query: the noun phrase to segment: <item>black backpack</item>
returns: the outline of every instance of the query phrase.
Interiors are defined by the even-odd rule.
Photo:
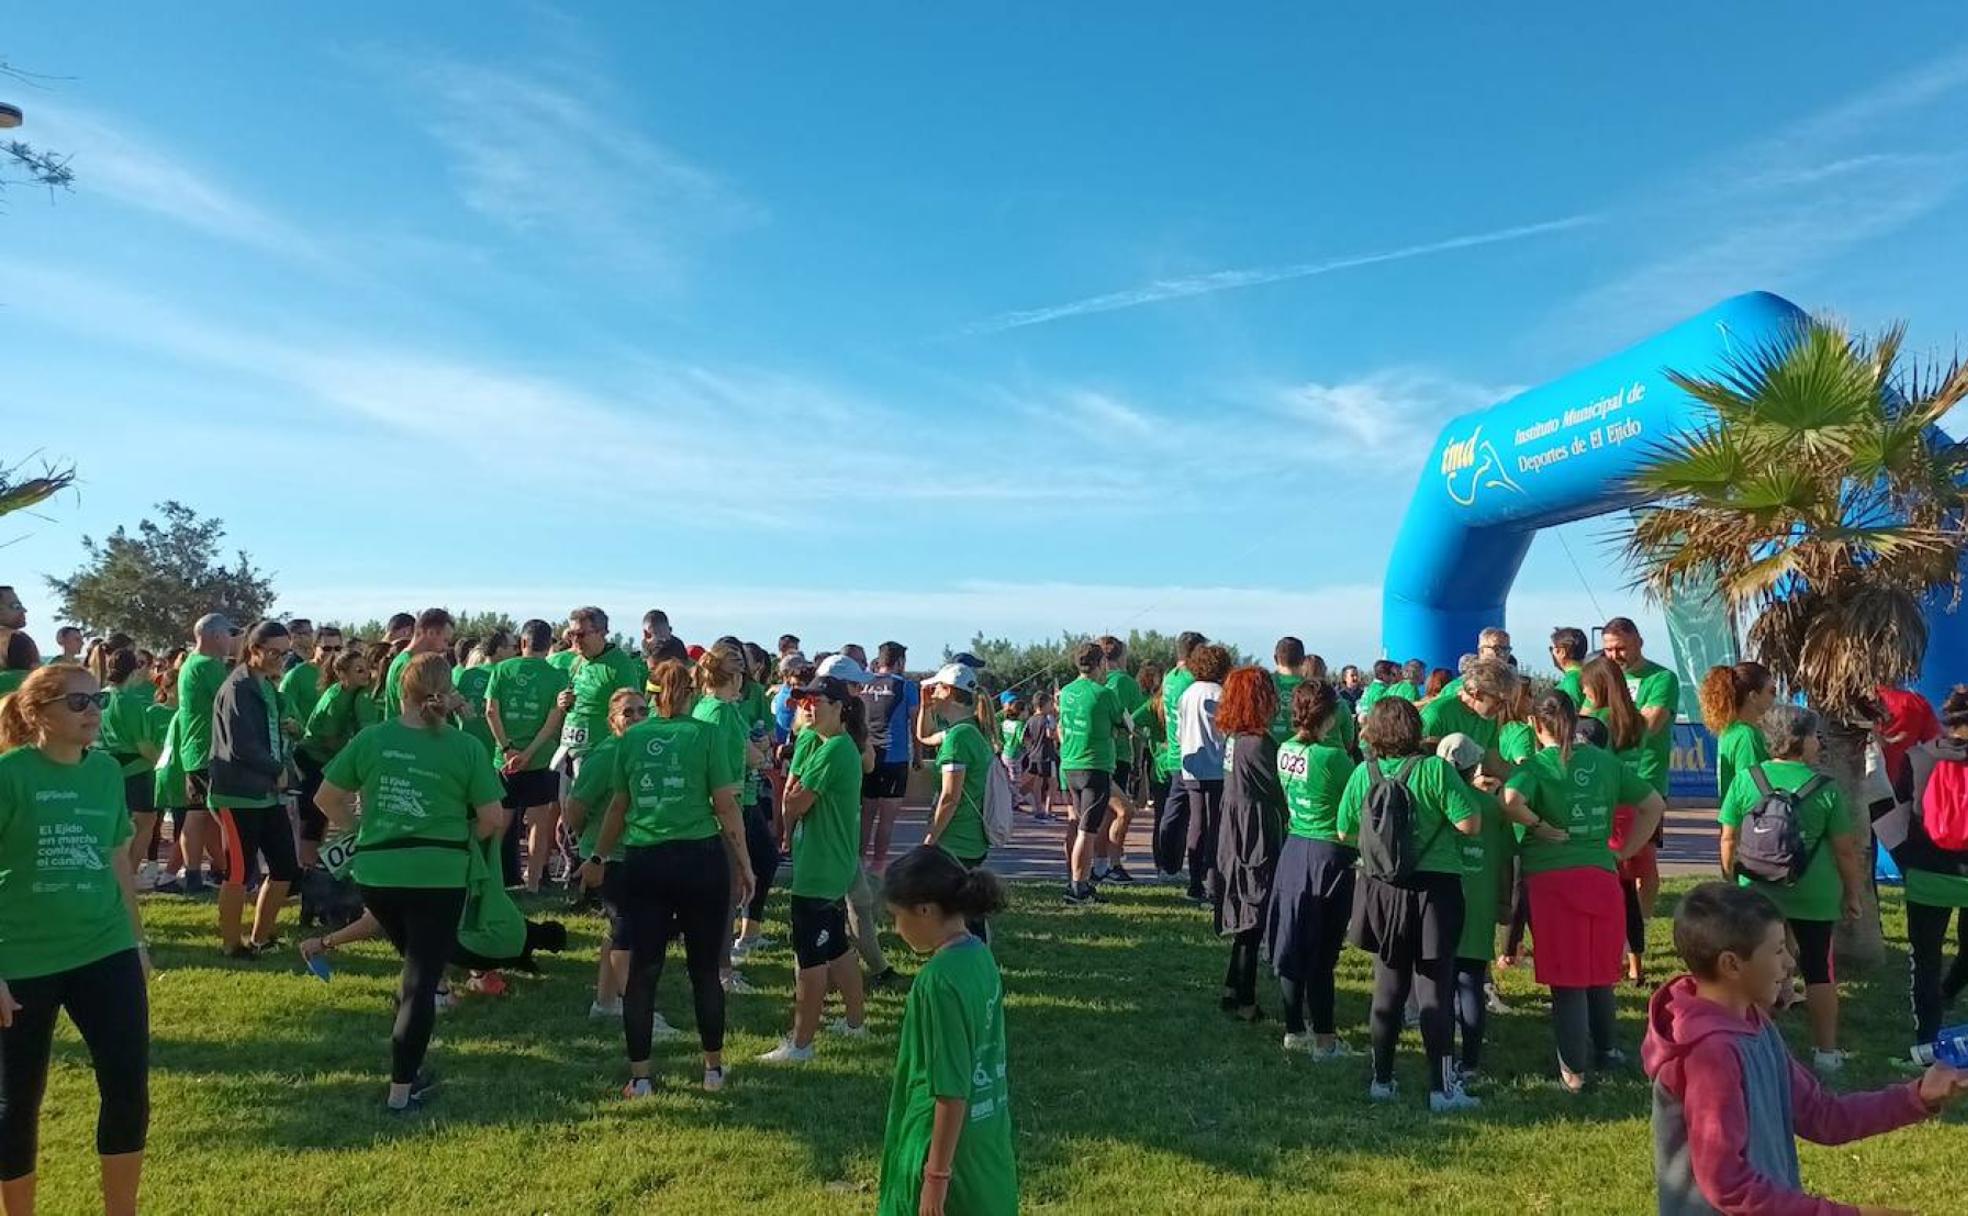
[[[1409,879],[1416,871],[1421,858],[1446,826],[1446,822],[1426,844],[1417,847],[1415,840],[1415,806],[1406,782],[1424,757],[1407,758],[1393,777],[1385,775],[1378,760],[1368,760],[1369,787],[1365,797],[1359,836],[1359,851],[1362,870],[1367,877],[1397,883]]]
[[[1830,782],[1825,775],[1815,775],[1795,792],[1774,788],[1761,765],[1750,770],[1759,798],[1738,828],[1736,869],[1754,879],[1779,885],[1795,884],[1808,870],[1823,839],[1807,849],[1798,809]]]

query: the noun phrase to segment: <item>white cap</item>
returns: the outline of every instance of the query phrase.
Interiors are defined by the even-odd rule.
[[[922,685],[926,688],[942,685],[949,686],[964,692],[975,693],[977,689],[977,675],[974,668],[960,663],[953,662],[942,667]]]
[[[1486,753],[1484,747],[1470,736],[1464,733],[1452,733],[1439,740],[1436,755],[1460,771],[1475,768],[1481,764]]]
[[[860,664],[851,657],[844,654],[836,654],[830,656],[819,664],[816,675],[824,677],[831,676],[849,684],[864,685],[872,682],[874,677]]]

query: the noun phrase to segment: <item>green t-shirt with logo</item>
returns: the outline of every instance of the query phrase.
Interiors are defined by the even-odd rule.
[[[286,740],[280,729],[281,710],[276,686],[264,677],[255,675],[251,677],[257,684],[267,715],[268,740],[273,754],[284,766],[286,751]],[[278,781],[276,788],[264,796],[244,796],[210,792],[209,803],[214,809],[263,809],[279,806]]]
[[[537,656],[520,656],[504,660],[492,667],[485,693],[486,702],[496,704],[508,741],[521,750],[530,746],[555,711],[559,694],[570,686],[566,672],[549,658]],[[552,759],[553,745],[545,744],[535,752],[526,772],[547,768]]]
[[[1739,874],[1739,885],[1755,888],[1770,898],[1787,919],[1836,922],[1841,918],[1843,889],[1832,847],[1833,838],[1852,835],[1854,827],[1845,802],[1835,782],[1826,782],[1813,796],[1796,806],[1796,816],[1810,862],[1802,876],[1793,884],[1769,883]],[[1761,798],[1751,768],[1738,772],[1722,803],[1718,818],[1721,826],[1740,829]],[[1768,760],[1759,765],[1773,789],[1792,791],[1800,789],[1819,774],[1799,761]]]
[[[1463,867],[1457,830],[1453,827],[1479,813],[1467,785],[1450,765],[1435,756],[1421,757],[1408,778],[1414,836],[1420,850],[1417,871],[1461,875]],[[1393,779],[1410,757],[1370,761],[1355,768],[1342,794],[1336,826],[1340,837],[1349,842],[1357,841],[1366,798],[1371,782],[1369,765],[1377,765],[1382,774]]]
[[[211,755],[213,706],[216,696],[228,673],[225,662],[193,652],[185,658],[178,677],[179,765],[188,774],[208,771]]]
[[[1180,771],[1179,708],[1181,697],[1197,678],[1186,668],[1178,667],[1168,673],[1162,685],[1162,716],[1164,727],[1164,743],[1157,760],[1157,775],[1166,778]]]
[[[113,860],[134,835],[119,767],[106,753],[91,751],[74,764],[53,761],[36,747],[24,746],[0,755],[0,979],[14,981],[64,972],[135,947],[136,942]]]
[[[454,671],[454,684],[459,695],[471,707],[459,715],[463,730],[482,743],[489,755],[496,757],[499,751],[484,716],[484,710],[492,669],[491,665],[482,665],[459,668]]]
[[[916,974],[905,1004],[884,1138],[877,1216],[917,1216],[937,1099],[960,1100],[967,1104],[953,1157],[945,1208],[953,1216],[1015,1216],[1020,1206],[1009,1093],[1002,981],[990,949],[974,937],[940,948]]]
[[[1296,690],[1305,680],[1297,675],[1273,672],[1272,678],[1277,696],[1277,703],[1270,729],[1273,740],[1281,746],[1293,737],[1292,720],[1292,700]]]
[[[1581,867],[1616,870],[1616,857],[1609,845],[1616,807],[1642,803],[1652,791],[1646,781],[1612,752],[1587,745],[1573,746],[1569,766],[1558,746],[1540,750],[1510,777],[1506,786],[1520,795],[1541,820],[1568,833],[1566,843],[1545,843],[1524,827],[1517,830],[1523,873],[1532,874]]]
[[[426,888],[464,888],[476,807],[501,803],[504,791],[482,743],[448,724],[434,729],[413,727],[393,718],[362,731],[325,766],[324,781],[339,788],[359,792],[361,805],[356,854],[351,867],[355,881],[364,886]],[[431,846],[399,844],[411,840],[435,842]],[[395,846],[376,851],[375,845]]]
[[[577,845],[578,854],[583,860],[597,854],[602,826],[618,788],[616,784],[616,753],[621,739],[613,734],[593,744],[588,756],[571,783],[569,798],[585,807],[585,817]],[[626,856],[626,831],[604,860],[620,863]]]
[[[1464,926],[1456,957],[1488,963],[1496,957],[1495,943],[1502,873],[1509,869],[1516,843],[1495,796],[1470,786],[1469,793],[1483,815],[1483,829],[1478,835],[1458,837],[1463,859]]]
[[[304,728],[311,711],[319,699],[320,687],[320,668],[312,662],[303,661],[287,671],[282,677],[278,686],[281,718],[293,720],[298,728]]]
[[[1654,747],[1647,736],[1643,736],[1640,741],[1630,747],[1614,751],[1621,761],[1652,789],[1660,791],[1665,789],[1667,777],[1667,756]],[[1589,716],[1604,722],[1610,722],[1610,710],[1600,708],[1592,710]]]
[[[1147,703],[1146,696],[1133,676],[1122,670],[1109,671],[1103,683],[1113,693],[1121,715],[1114,732],[1114,744],[1117,758],[1131,762],[1135,751],[1133,730],[1137,730],[1145,716],[1142,712]]]
[[[1024,719],[1005,718],[999,724],[1002,741],[1002,754],[1007,761],[1016,761],[1023,754],[1027,725]]]
[[[1497,748],[1502,759],[1513,765],[1522,764],[1538,751],[1538,742],[1534,728],[1529,722],[1512,721],[1502,724],[1498,731]]]
[[[126,686],[109,689],[110,701],[102,716],[100,743],[102,749],[120,760],[122,773],[127,777],[152,771],[155,762],[142,756],[142,746],[158,746],[160,741],[151,734],[151,691],[147,688],[134,688]]]
[[[575,756],[584,756],[591,743],[607,736],[609,703],[615,691],[622,688],[643,692],[647,681],[647,670],[641,661],[610,644],[591,660],[579,655],[569,666],[570,685],[574,693],[574,705],[566,717],[560,742]]]
[[[959,859],[972,864],[988,852],[989,843],[984,830],[983,813],[991,766],[997,761],[975,721],[963,720],[946,727],[936,758],[939,773],[962,770],[963,785],[958,805],[939,840],[941,847]]]
[[[1717,738],[1716,745],[1718,784],[1718,797],[1726,797],[1732,787],[1737,774],[1755,767],[1770,759],[1763,733],[1747,722],[1735,721],[1726,726]]]
[[[1115,764],[1115,731],[1122,718],[1122,711],[1118,698],[1108,686],[1081,675],[1061,690],[1058,699],[1061,745],[1061,773],[1077,771],[1113,772]]]
[[[720,832],[711,797],[715,791],[730,790],[735,794],[743,779],[742,768],[719,742],[713,726],[694,717],[662,718],[653,716],[622,734],[614,752],[614,788],[627,796],[623,843],[631,848],[711,838]]]
[[[1288,835],[1338,843],[1337,817],[1339,804],[1357,765],[1345,751],[1323,742],[1302,743],[1293,738],[1278,747],[1276,766],[1288,809]]]
[[[797,744],[792,773],[816,798],[793,832],[791,894],[814,899],[833,900],[842,898],[853,884],[858,865],[860,811],[861,755],[852,738],[844,733],[826,739],[810,729],[801,733],[804,746]]]
[[[299,746],[300,751],[323,766],[363,729],[376,724],[379,719],[379,711],[368,689],[357,686],[346,686],[336,683],[323,690],[307,716]]]
[[[1672,669],[1648,660],[1644,660],[1626,672],[1626,683],[1637,708],[1643,711],[1654,708],[1666,708],[1666,722],[1660,730],[1648,732],[1642,744],[1652,755],[1645,768],[1653,790],[1665,797],[1668,791],[1672,751],[1672,729],[1680,699],[1679,678]]]
[[[1443,695],[1435,698],[1419,711],[1424,739],[1439,740],[1451,734],[1462,733],[1473,739],[1487,751],[1496,750],[1499,737],[1499,724],[1475,711],[1459,698]]]

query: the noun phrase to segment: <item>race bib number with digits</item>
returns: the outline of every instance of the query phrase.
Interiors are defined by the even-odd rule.
[[[321,864],[337,879],[345,879],[356,852],[356,832],[350,831],[323,842],[319,852]]]

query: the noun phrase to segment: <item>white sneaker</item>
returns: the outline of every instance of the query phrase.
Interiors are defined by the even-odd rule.
[[[1457,1113],[1477,1109],[1481,1106],[1480,1100],[1466,1093],[1458,1083],[1441,1092],[1431,1093],[1429,1103],[1431,1112],[1437,1114]]]
[[[748,938],[742,938],[733,944],[732,957],[734,961],[743,961],[756,952],[769,948],[773,944],[771,939],[761,936],[755,936]]]
[[[657,1040],[671,1039],[679,1036],[683,1033],[666,1021],[663,1015],[658,1012],[653,1015],[652,1037]]]
[[[801,1063],[811,1061],[816,1054],[812,1045],[803,1048],[796,1046],[790,1038],[782,1039],[776,1048],[757,1057],[761,1062],[776,1063]]]
[[[1315,1036],[1310,1033],[1296,1033],[1286,1032],[1283,1037],[1283,1048],[1288,1052],[1294,1052],[1317,1056],[1317,1048]]]
[[[830,1022],[826,1028],[828,1033],[851,1038],[866,1038],[870,1032],[864,1023],[859,1025],[851,1024],[843,1017]]]
[[[703,1089],[708,1092],[719,1092],[725,1085],[725,1073],[722,1067],[716,1068],[706,1068],[703,1077]]]
[[[1382,1103],[1390,1102],[1396,1099],[1398,1095],[1398,1084],[1393,1081],[1385,1082],[1371,1081],[1369,1091],[1369,1097],[1371,1101]]]
[[[744,995],[757,993],[758,989],[747,981],[740,972],[734,971],[723,979],[722,987],[727,993]]]
[[[1813,1069],[1821,1075],[1829,1076],[1841,1073],[1851,1057],[1849,1053],[1842,1050],[1831,1050],[1813,1049]]]
[[[613,1019],[619,1019],[623,1012],[620,1001],[605,1005],[597,1001],[590,1004],[589,1017],[596,1020]]]
[[[1330,1047],[1322,1049],[1314,1048],[1312,1055],[1315,1063],[1325,1063],[1359,1058],[1363,1054],[1350,1047],[1343,1039],[1335,1038]]]
[[[1497,987],[1493,982],[1485,986],[1485,997],[1487,1013],[1496,1014],[1504,1014],[1510,1012],[1510,1007],[1503,999]]]

